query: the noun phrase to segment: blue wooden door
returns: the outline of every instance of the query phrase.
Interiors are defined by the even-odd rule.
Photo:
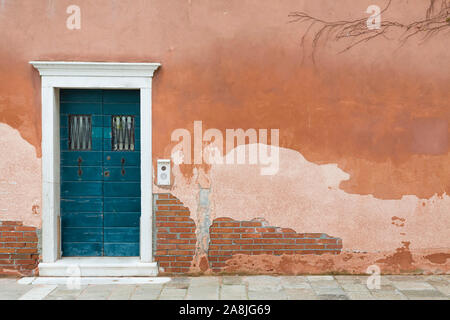
[[[60,91],[61,161],[61,243],[62,256],[139,256],[140,194],[140,90],[89,90],[65,89]]]

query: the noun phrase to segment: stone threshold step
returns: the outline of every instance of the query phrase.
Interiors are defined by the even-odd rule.
[[[141,262],[139,257],[77,257],[73,258],[63,258],[51,263],[39,263],[39,275],[43,277],[129,277],[155,277],[158,273],[157,262]]]

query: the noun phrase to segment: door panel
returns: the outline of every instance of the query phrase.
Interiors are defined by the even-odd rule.
[[[136,212],[124,212],[120,213],[116,212],[110,213],[105,212],[104,215],[104,226],[107,227],[139,227],[140,221],[140,213]]]
[[[62,228],[75,227],[96,227],[102,224],[103,215],[101,212],[97,213],[93,212],[84,212],[82,213],[77,212],[73,213],[65,213],[61,220],[62,224]]]
[[[62,241],[62,248],[63,256],[69,257],[88,256],[103,256],[103,242],[91,243],[86,243],[66,242]]]
[[[140,214],[141,208],[141,202],[140,198],[129,198],[128,201],[124,202],[121,198],[105,198],[104,201],[104,211],[105,213],[112,212],[139,212]]]
[[[139,256],[140,196],[140,94],[138,90],[88,90],[68,89],[60,90],[61,156],[61,208],[62,246],[63,256]],[[127,132],[126,140],[120,140],[122,146],[130,143],[134,146],[126,151],[118,151],[117,136],[113,140],[112,133],[113,119],[125,119],[121,116],[131,117],[133,126],[122,127],[122,123],[126,125],[131,122],[117,122],[114,128],[117,133]],[[75,147],[83,150],[71,150]],[[86,132],[90,133],[88,141]],[[91,127],[86,127],[88,121]]]
[[[103,208],[103,197],[94,198],[94,197],[85,198],[79,197],[72,197],[68,196],[61,199],[61,212],[67,213],[86,212],[102,212]]]
[[[105,175],[104,176],[104,181],[110,182],[119,181],[140,182],[140,168],[138,167],[130,167],[126,166],[122,167],[109,167],[109,166],[104,168]]]
[[[61,174],[62,181],[103,181],[103,172],[101,167],[91,166],[83,166],[80,173],[80,168],[77,166],[66,166]]]
[[[139,243],[133,242],[135,243],[104,243],[104,255],[107,256],[139,256],[140,252],[139,251]]]

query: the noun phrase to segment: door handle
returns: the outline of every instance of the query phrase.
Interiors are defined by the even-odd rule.
[[[80,156],[78,159],[78,176],[81,177],[82,173],[83,173],[81,167],[82,162],[82,158]]]
[[[124,176],[125,174],[124,163],[125,165],[125,160],[123,157],[121,160],[121,175]]]

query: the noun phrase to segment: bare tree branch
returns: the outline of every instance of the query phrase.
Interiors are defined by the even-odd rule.
[[[367,17],[354,20],[326,21],[316,17],[311,16],[307,13],[302,11],[290,13],[291,23],[308,23],[308,26],[301,39],[301,46],[304,48],[308,35],[312,35],[312,52],[311,57],[315,64],[315,56],[321,40],[327,41],[331,40],[338,41],[343,39],[351,41],[340,53],[347,51],[363,43],[370,41],[379,37],[383,37],[387,38],[387,33],[393,30],[404,30],[398,39],[402,45],[412,37],[421,36],[421,44],[442,31],[450,29],[450,0],[429,0],[430,2],[425,14],[425,19],[406,24],[397,21],[387,20],[382,21],[379,29],[369,29],[367,26]],[[388,0],[386,6],[382,9],[380,14],[382,14],[390,8],[392,0]],[[318,25],[320,28],[313,28]]]

